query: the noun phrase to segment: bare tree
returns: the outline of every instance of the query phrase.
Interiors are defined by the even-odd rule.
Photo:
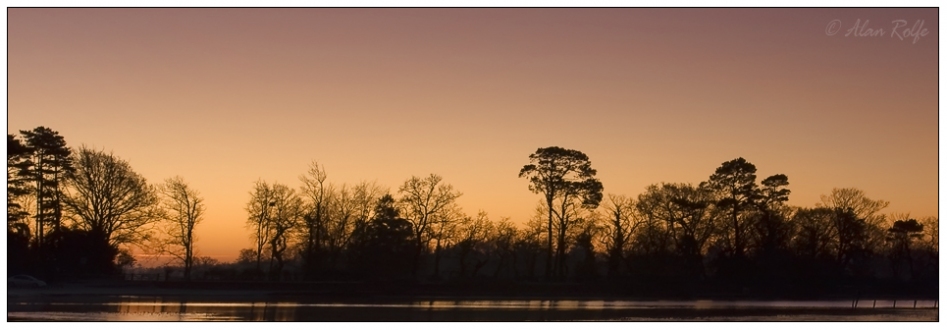
[[[829,195],[823,195],[820,197],[821,201],[817,206],[822,206],[837,210],[844,211],[849,210],[859,219],[863,219],[867,225],[868,230],[866,243],[870,246],[883,246],[886,235],[885,231],[887,219],[885,215],[880,213],[881,210],[889,206],[890,202],[883,200],[875,200],[868,198],[864,191],[856,188],[833,188]]]
[[[833,234],[833,224],[834,210],[824,207],[817,207],[815,208],[797,208],[794,213],[791,221],[797,227],[796,232],[791,241],[791,246],[798,255],[812,260],[821,259],[829,259],[833,256],[832,245],[835,234]]]
[[[283,184],[274,183],[271,188],[273,200],[270,204],[271,208],[268,220],[269,240],[269,246],[271,254],[270,275],[272,280],[278,280],[282,278],[282,270],[284,266],[285,253],[289,245],[294,230],[301,221],[303,205],[302,201],[293,189]]]
[[[379,198],[383,195],[387,193],[387,188],[383,189],[374,182],[363,181],[353,187],[353,193],[352,202],[354,206],[354,221],[352,225],[352,231],[353,233],[368,225],[369,221],[375,216],[374,212]],[[353,240],[351,234],[345,241],[345,246],[349,246]]]
[[[514,244],[515,250],[513,263],[514,267],[514,275],[519,278],[521,274],[517,266],[521,264],[524,265],[525,276],[530,279],[535,279],[535,274],[540,255],[545,250],[543,247],[543,237],[547,229],[546,209],[544,206],[544,202],[540,201],[535,208],[533,217],[529,218],[523,229],[519,230]],[[521,258],[522,262],[518,262]]]
[[[247,225],[252,231],[252,238],[255,244],[255,252],[256,268],[258,272],[262,271],[261,265],[263,252],[265,246],[270,239],[269,222],[271,209],[275,204],[275,198],[273,190],[265,181],[260,180],[256,182],[249,201],[246,208],[248,215]]]
[[[327,187],[325,182],[327,177],[324,167],[320,166],[317,162],[313,161],[310,165],[309,169],[306,175],[299,176],[302,183],[301,192],[305,201],[305,211],[303,217],[303,221],[305,228],[302,232],[303,234],[303,254],[307,272],[314,272],[319,262],[320,253],[323,246],[327,228],[328,199],[331,194],[331,187]]]
[[[416,276],[419,266],[421,254],[434,237],[431,227],[433,223],[444,221],[451,213],[446,211],[450,209],[461,194],[453,189],[451,185],[442,183],[442,177],[431,173],[427,178],[413,176],[404,183],[399,190],[401,196],[400,201],[405,211],[403,215],[412,223],[416,248],[412,274]]]
[[[890,205],[890,202],[882,200],[873,200],[867,197],[863,190],[855,188],[833,188],[829,195],[822,195],[820,198],[821,202],[816,206],[822,206],[834,209],[851,209],[857,217],[865,219],[873,218],[880,219],[884,218],[878,212]]]
[[[604,229],[605,236],[604,238],[608,256],[609,276],[617,275],[620,271],[625,258],[624,253],[631,238],[631,235],[641,221],[636,221],[634,200],[624,195],[619,195],[609,194],[604,207],[607,214],[607,225]]]
[[[193,233],[196,226],[202,221],[205,208],[203,201],[198,192],[187,185],[183,178],[177,176],[166,180],[159,190],[163,198],[163,204],[167,216],[167,220],[163,229],[166,236],[165,241],[166,252],[183,262],[185,279],[190,280],[192,267],[194,262],[194,242],[196,238]]]
[[[494,236],[495,225],[490,221],[487,212],[480,210],[476,217],[464,216],[457,224],[457,230],[456,239],[459,250],[460,274],[461,277],[467,276],[468,260],[473,260],[473,268],[470,275],[475,277],[477,273],[488,261],[489,253],[488,239]]]
[[[492,251],[495,255],[497,260],[497,266],[493,273],[494,278],[498,277],[501,271],[505,268],[515,267],[515,262],[516,254],[515,247],[516,239],[519,233],[515,225],[507,217],[503,217],[494,225],[495,229],[492,236],[489,239],[492,246]]]
[[[588,233],[589,228],[596,226],[598,214],[594,211],[602,197],[601,192],[601,185],[597,180],[590,183],[596,188],[582,188],[590,182],[573,183],[565,188],[562,192],[561,198],[557,199],[557,204],[552,213],[555,220],[552,224],[556,237],[556,252],[553,267],[560,279],[566,278],[568,272],[566,266],[567,252],[571,244],[575,243],[577,238]],[[582,195],[590,192],[597,196],[594,204],[590,204]]]
[[[269,270],[271,279],[276,280],[280,279],[284,264],[285,254],[290,242],[294,230],[299,227],[303,213],[303,202],[293,189],[285,185],[277,183],[270,185],[263,181],[258,181],[251,193],[251,198],[247,205],[248,217],[247,226],[254,230],[253,238],[256,244],[256,256],[257,270],[260,271],[263,252],[269,251]]]
[[[133,171],[128,163],[109,153],[90,149],[83,146],[78,151],[74,160],[76,171],[68,175],[67,180],[69,188],[64,199],[64,203],[71,217],[79,227],[105,239],[114,246],[121,244],[140,242],[148,237],[151,226],[160,220],[161,213],[156,189],[147,183],[144,177]]]
[[[939,237],[938,233],[939,225],[939,218],[935,216],[930,216],[921,218],[920,222],[924,227],[925,247],[926,248],[935,253],[938,251],[939,243]]]
[[[334,266],[346,245],[353,231],[357,207],[353,189],[344,183],[339,189],[333,189],[331,198],[329,200],[329,220],[327,224],[327,230],[326,241],[329,254],[330,263]]]

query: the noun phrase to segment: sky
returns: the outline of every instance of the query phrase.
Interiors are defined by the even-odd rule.
[[[522,225],[531,216],[539,198],[517,174],[537,147],[559,146],[587,153],[607,193],[637,196],[651,183],[705,181],[722,162],[741,157],[756,165],[759,179],[779,173],[789,176],[792,206],[813,206],[834,188],[857,187],[871,198],[891,201],[886,213],[908,212],[917,217],[938,215],[938,9],[280,9],[8,8],[8,134],[43,126],[57,130],[73,148],[83,145],[112,152],[153,183],[180,175],[206,199],[206,218],[197,229],[197,253],[227,262],[252,245],[245,208],[254,181],[280,182],[297,188],[311,160],[323,165],[332,184],[374,181],[394,193],[407,178],[436,173],[464,195],[457,201],[468,215],[483,209],[495,220],[505,216]]]

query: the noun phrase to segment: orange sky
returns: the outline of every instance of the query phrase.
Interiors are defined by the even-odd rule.
[[[113,151],[154,184],[178,174],[204,195],[207,205],[206,220],[198,229],[198,253],[229,261],[250,244],[244,207],[255,179],[296,185],[312,159],[322,163],[335,184],[374,180],[393,191],[409,176],[437,173],[465,195],[458,200],[468,214],[485,209],[494,220],[505,215],[522,224],[530,215],[539,197],[530,193],[517,172],[536,148],[556,145],[586,152],[608,192],[636,196],[648,185],[662,181],[700,183],[723,162],[740,156],[757,165],[759,179],[778,173],[789,175],[792,205],[812,206],[834,187],[858,187],[870,197],[892,201],[888,212],[910,212],[917,217],[938,213],[938,22],[937,9],[8,9],[8,133],[43,125],[59,131],[70,146],[86,145]],[[915,40],[892,37],[893,20],[906,20],[908,29],[921,19],[929,34]],[[885,34],[874,38],[845,35],[858,19]],[[826,29],[837,19],[842,29],[830,37]]]

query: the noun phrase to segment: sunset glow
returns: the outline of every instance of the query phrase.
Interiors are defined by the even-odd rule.
[[[297,187],[311,160],[323,164],[332,185],[375,181],[393,193],[409,177],[437,174],[463,194],[457,201],[469,216],[483,209],[495,220],[505,216],[522,225],[531,217],[540,198],[517,173],[537,148],[551,146],[580,150],[589,156],[607,193],[637,197],[650,183],[706,181],[721,163],[741,156],[756,165],[760,179],[777,173],[789,176],[790,206],[813,206],[834,188],[856,187],[872,198],[892,202],[883,213],[908,212],[917,217],[938,214],[938,9],[91,9],[12,9],[8,10],[8,134],[44,125],[59,132],[73,149],[82,145],[113,152],[154,184],[180,175],[206,199],[205,221],[197,227],[197,253],[230,262],[253,244],[245,224],[250,190],[258,179]]]

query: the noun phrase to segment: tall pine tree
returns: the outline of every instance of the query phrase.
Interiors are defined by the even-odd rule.
[[[26,147],[31,151],[31,165],[27,171],[27,175],[34,183],[36,198],[36,242],[38,246],[42,246],[43,238],[47,231],[60,229],[62,217],[62,187],[67,174],[75,171],[70,157],[71,152],[62,136],[57,131],[41,126],[29,131],[20,131],[24,138]]]

